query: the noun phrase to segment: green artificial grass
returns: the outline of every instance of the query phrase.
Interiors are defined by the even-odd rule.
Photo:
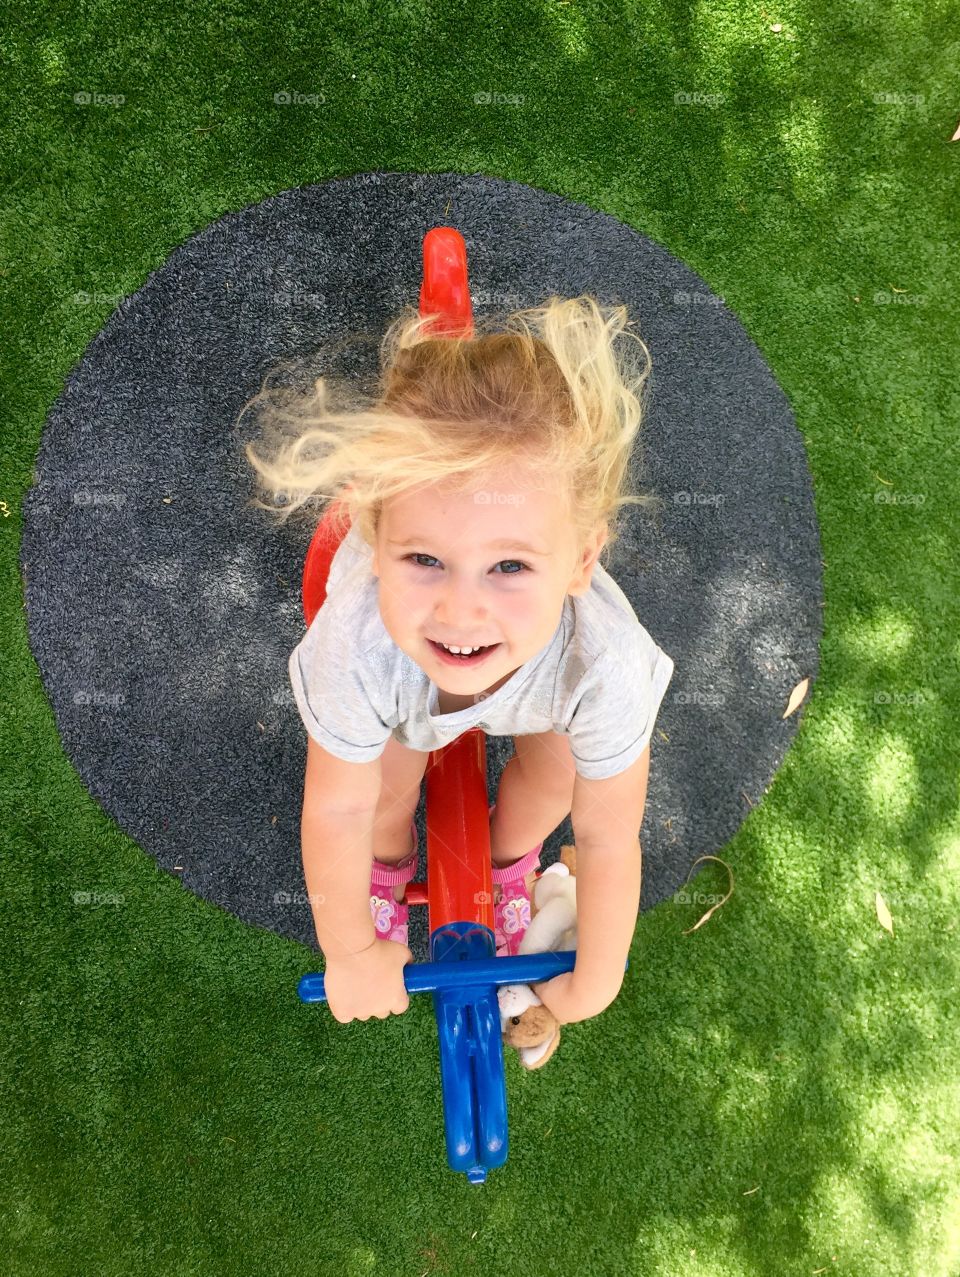
[[[12,1274],[472,1274],[814,1275],[954,1277],[960,1272],[958,870],[958,306],[958,8],[949,5],[748,3],[265,4],[129,7],[118,3],[22,10],[3,27],[2,381],[0,515],[2,624],[0,925],[4,936],[0,1208],[5,1272]],[[791,400],[813,472],[826,569],[822,664],[789,756],[722,855],[735,891],[695,932],[705,903],[670,900],[641,916],[622,993],[601,1017],[565,1028],[559,1055],[532,1075],[507,1051],[511,1153],[479,1188],[446,1167],[433,1004],[415,997],[405,1016],[345,1026],[296,998],[298,976],[317,967],[314,954],[196,899],[156,866],[91,799],[64,756],[28,640],[18,560],[22,505],[45,417],[66,376],[119,300],[210,220],[298,185],[368,170],[481,172],[539,187],[615,215],[690,264],[741,318]],[[726,867],[710,860],[690,885],[705,896],[728,891]],[[280,90],[323,95],[322,105],[276,107]],[[122,105],[76,104],[81,92],[125,96]],[[713,105],[676,103],[676,93],[724,95]],[[112,893],[115,903],[75,904],[74,892]],[[893,913],[893,936],[877,920],[876,891]],[[514,95],[521,102],[475,104],[478,92]]]

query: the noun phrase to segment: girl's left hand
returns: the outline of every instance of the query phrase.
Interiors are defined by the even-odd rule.
[[[547,981],[530,985],[531,989],[557,1020],[559,1024],[570,1024],[591,1018],[601,1013],[615,999],[611,998],[604,999],[587,994],[577,985],[574,972],[565,972]]]

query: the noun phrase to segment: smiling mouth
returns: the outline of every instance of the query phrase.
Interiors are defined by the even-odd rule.
[[[455,663],[465,665],[479,664],[483,660],[500,645],[499,643],[482,646],[468,654],[450,652],[443,644],[428,638],[429,643],[436,653],[438,657],[446,663]]]

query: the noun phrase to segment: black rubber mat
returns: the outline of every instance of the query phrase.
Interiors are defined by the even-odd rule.
[[[550,293],[626,303],[654,359],[638,482],[664,500],[658,515],[627,508],[610,570],[676,669],[654,732],[645,822],[642,908],[682,887],[697,856],[718,852],[768,786],[803,716],[782,717],[792,687],[817,672],[822,580],[819,539],[805,449],[783,391],[739,322],[701,278],[659,246],[610,216],[537,189],[480,175],[372,173],[297,188],[222,218],[180,247],[111,316],[71,373],[48,418],[27,503],[21,556],[31,643],[67,755],[94,798],[146,852],[196,894],[245,920],[317,948],[300,862],[299,826],[306,739],[287,681],[287,657],[304,632],[299,584],[310,531],[302,524],[281,530],[249,500],[258,491],[241,446],[258,435],[254,413],[236,418],[267,372],[290,359],[303,383],[329,370],[372,379],[380,335],[401,304],[418,302],[424,233],[435,225],[454,225],[466,239],[476,317],[541,303]],[[510,737],[489,737],[488,774],[491,801],[512,745]],[[412,908],[410,944],[419,960],[426,956],[425,909]],[[545,865],[573,835],[568,820],[545,844]],[[420,802],[421,878],[424,874],[424,801]],[[369,339],[342,347],[343,334],[361,332]]]

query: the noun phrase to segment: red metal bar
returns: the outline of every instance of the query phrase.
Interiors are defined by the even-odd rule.
[[[427,847],[427,884],[409,884],[406,897],[411,904],[426,901],[428,908],[428,927],[431,934],[450,923],[476,922],[493,930],[492,881],[486,775],[486,738],[480,729],[471,729],[442,750],[431,752],[426,771]],[[474,333],[465,240],[453,227],[435,227],[428,232],[423,241],[423,280],[420,295],[420,315],[440,314],[427,331],[431,337],[472,338]]]
[[[430,337],[461,337],[472,338],[474,334],[465,242],[461,234],[452,227],[435,227],[426,234],[423,244],[423,281],[421,287],[419,308],[421,316],[439,313],[440,317],[426,331]]]

